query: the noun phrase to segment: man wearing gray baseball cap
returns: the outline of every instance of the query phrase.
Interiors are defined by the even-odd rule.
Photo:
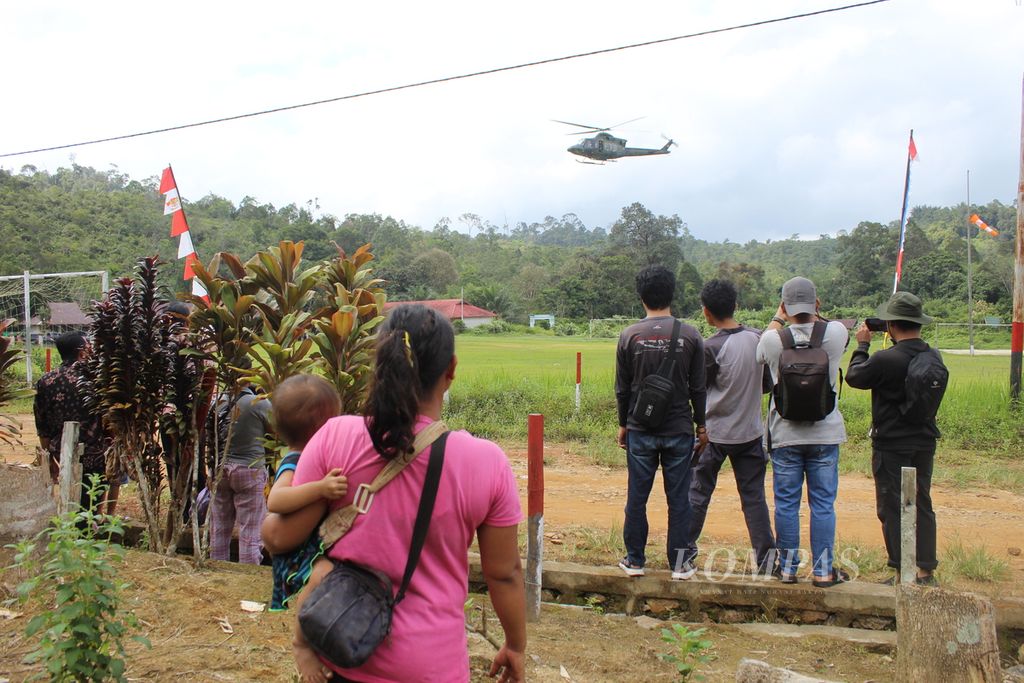
[[[826,588],[848,580],[849,576],[833,564],[836,515],[834,504],[838,488],[839,445],[846,440],[845,424],[836,400],[839,365],[849,339],[849,332],[841,322],[822,319],[818,312],[820,304],[814,283],[807,278],[794,277],[782,286],[782,302],[760,339],[757,349],[758,361],[769,366],[774,386],[767,419],[766,448],[772,461],[776,535],[782,582],[796,584],[800,550],[800,511],[803,485],[806,480],[810,513],[810,542],[812,553],[813,586]]]
[[[881,522],[889,566],[899,570],[901,555],[900,519],[901,515],[901,467],[916,467],[917,499],[916,582],[921,585],[935,585],[934,570],[938,563],[936,557],[936,520],[930,495],[930,485],[937,439],[940,435],[935,416],[944,394],[948,373],[938,352],[930,347],[921,337],[921,327],[934,321],[924,313],[921,300],[910,292],[898,291],[878,311],[877,316],[885,325],[895,345],[869,356],[872,332],[866,320],[856,332],[858,346],[852,355],[846,376],[847,383],[854,388],[871,390],[872,412],[872,470],[875,483],[877,516]]]

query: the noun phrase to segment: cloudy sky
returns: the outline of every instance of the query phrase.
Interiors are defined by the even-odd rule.
[[[136,178],[156,175],[170,161],[186,200],[213,192],[237,202],[247,195],[278,206],[317,198],[323,214],[380,212],[428,229],[443,217],[472,212],[499,226],[574,212],[590,227],[609,226],[626,204],[639,201],[658,214],[678,214],[698,238],[739,241],[836,232],[866,219],[887,222],[899,216],[908,132],[913,127],[921,161],[914,165],[910,203],[947,205],[963,201],[965,170],[971,169],[972,199],[1013,201],[1019,168],[1024,10],[1016,0],[893,0],[859,9],[165,134],[62,151],[0,158],[0,167],[18,170],[25,163],[52,170],[70,161],[105,169],[113,165]],[[140,131],[734,25],[837,6],[842,0],[791,1],[539,2],[204,3],[179,1],[168,3],[3,3],[0,7],[0,37],[4,58],[0,154]],[[599,166],[579,164],[564,150],[573,140],[553,118],[605,126],[636,117],[645,118],[616,131],[633,146],[660,147],[666,134],[679,144],[672,154]]]

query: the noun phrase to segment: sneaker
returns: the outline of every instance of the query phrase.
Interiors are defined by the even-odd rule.
[[[850,576],[842,570],[834,567],[829,577],[825,578],[815,577],[812,581],[812,585],[819,588],[826,588],[834,586],[840,583],[847,582],[850,580]]]
[[[778,575],[780,581],[784,584],[796,584],[798,581],[796,574],[785,574],[780,567]]]
[[[696,566],[691,562],[684,562],[680,567],[672,572],[671,576],[672,580],[687,580],[691,578],[696,574],[697,570]]]
[[[627,558],[623,558],[617,565],[623,570],[628,577],[637,577],[644,576],[645,572],[644,567],[642,566],[631,563]]]

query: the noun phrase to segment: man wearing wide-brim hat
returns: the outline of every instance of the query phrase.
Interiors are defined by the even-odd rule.
[[[910,292],[897,291],[878,309],[877,317],[886,322],[887,331],[896,345],[869,355],[872,332],[865,321],[856,332],[857,348],[852,355],[845,379],[851,387],[872,390],[872,470],[875,483],[877,513],[882,525],[889,566],[899,570],[900,556],[901,468],[915,466],[917,473],[917,532],[916,555],[918,584],[935,585],[933,572],[936,567],[936,523],[930,495],[930,485],[937,439],[940,435],[934,415],[945,389],[946,372],[940,355],[921,338],[921,328],[934,320],[924,313],[921,300]],[[916,361],[920,354],[929,354]]]

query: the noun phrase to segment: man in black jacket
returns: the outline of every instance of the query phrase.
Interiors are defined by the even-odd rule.
[[[908,292],[895,292],[876,316],[887,322],[887,330],[896,345],[868,356],[872,333],[864,322],[855,334],[859,345],[852,355],[845,379],[851,387],[872,390],[872,470],[875,482],[877,514],[881,522],[889,566],[900,570],[901,467],[915,467],[917,472],[917,534],[916,553],[918,585],[936,585],[933,572],[936,567],[936,523],[930,495],[930,487],[936,443],[940,434],[934,418],[912,419],[904,415],[901,407],[908,398],[905,385],[911,359],[931,348],[921,337],[921,326],[932,322],[932,318],[923,313],[921,299]]]

